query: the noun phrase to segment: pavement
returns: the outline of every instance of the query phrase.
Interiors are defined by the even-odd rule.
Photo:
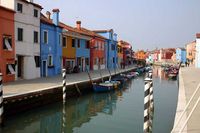
[[[24,94],[40,91],[49,89],[54,88],[61,87],[62,85],[62,75],[59,75],[51,77],[40,78],[29,80],[20,80],[3,84],[3,97],[5,98],[19,95]],[[87,73],[85,72],[81,72],[83,73],[79,73],[67,74],[66,79],[66,85],[73,84],[86,81],[89,81],[89,78]],[[102,73],[102,77],[107,77],[110,75],[108,70],[106,69],[102,70],[90,71],[91,78],[93,79],[97,79],[101,78],[100,73],[100,72]],[[136,68],[136,66],[130,66],[124,69],[116,69],[116,74],[117,73],[123,72],[126,71]],[[111,70],[111,74],[113,75],[115,74],[115,70]]]
[[[177,119],[178,119],[180,115],[183,111],[195,90],[200,83],[200,69],[192,66],[190,67],[185,67],[181,68],[179,75],[179,91],[178,102],[175,120],[175,123],[177,123]],[[200,126],[199,121],[200,123],[200,103],[198,103],[196,108],[192,114],[185,127],[182,133],[200,133]],[[179,132],[184,123],[191,112],[192,109],[197,100],[200,96],[200,87],[199,89],[188,107],[185,114],[178,125],[174,130],[174,132]]]

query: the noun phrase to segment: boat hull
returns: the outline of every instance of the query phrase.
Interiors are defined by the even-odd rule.
[[[105,92],[112,91],[114,89],[113,86],[114,85],[105,85],[97,84],[93,84],[93,88],[94,92]]]

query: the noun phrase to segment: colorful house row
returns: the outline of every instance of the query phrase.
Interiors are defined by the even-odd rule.
[[[200,33],[197,33],[196,36],[196,49],[195,62],[195,67],[200,68]]]
[[[125,41],[121,40],[119,41],[118,42],[118,65],[120,66],[125,65],[129,65],[133,59],[133,53],[131,44]]]
[[[186,49],[184,48],[168,48],[164,49],[159,49],[161,50],[156,49],[152,51],[147,52],[146,51],[147,55],[146,61],[150,63],[160,62],[163,63],[167,63],[180,62],[185,63],[186,61]]]
[[[81,21],[76,21],[76,27],[69,26],[59,20],[60,14],[59,9],[53,9],[51,14],[48,10],[45,15],[41,13],[42,7],[31,0],[1,0],[0,25],[0,31],[2,47],[0,49],[0,61],[2,62],[0,65],[0,70],[3,74],[3,82],[7,82],[22,79],[30,79],[57,75],[61,73],[62,68],[66,68],[68,72],[92,70],[105,69],[107,68],[112,69],[117,67],[118,60],[117,47],[117,35],[113,29],[105,30],[94,30],[96,31],[89,30],[81,26]]]

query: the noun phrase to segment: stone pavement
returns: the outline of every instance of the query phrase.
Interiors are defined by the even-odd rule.
[[[62,76],[60,75],[52,77],[39,78],[30,80],[20,80],[13,82],[3,84],[4,98],[7,97],[17,96],[18,95],[23,94],[45,90],[62,86]],[[66,79],[67,85],[86,81],[89,81],[89,78],[87,73],[85,72],[80,73],[68,74]],[[99,79],[100,77],[100,71],[98,70],[94,71],[90,71],[92,79]],[[118,73],[130,70],[136,68],[136,66],[131,66],[125,69],[116,69],[116,74],[117,73]],[[109,73],[107,69],[103,70],[101,70],[102,76],[105,77],[109,76]],[[113,75],[115,74],[115,70],[111,70],[111,74]]]
[[[184,67],[186,68],[181,68],[179,76],[179,95],[177,109],[175,121],[176,124],[177,120],[177,119],[182,112],[184,108],[190,99],[193,93],[196,89],[198,85],[200,82],[200,69],[192,67]],[[199,103],[193,113],[187,124],[186,128],[184,129],[184,133],[200,133],[200,103]],[[191,103],[187,110],[186,114],[181,121],[175,130],[175,132],[178,132],[182,126],[190,112],[191,112],[192,108],[200,95],[200,88],[199,90],[194,98]]]

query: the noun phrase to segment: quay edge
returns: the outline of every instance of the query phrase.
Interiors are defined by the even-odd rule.
[[[31,109],[35,108],[52,103],[62,101],[62,85],[57,85],[59,86],[53,86],[48,88],[44,88],[40,90],[27,92],[27,93],[20,94],[7,96],[4,96],[4,116],[7,117],[11,116],[15,114],[30,110]],[[73,82],[66,85],[67,91],[66,97],[67,99],[71,98],[76,97],[87,94],[92,92],[92,86],[89,79],[88,80],[84,80],[80,82]],[[121,71],[122,73],[132,71],[141,67],[134,67],[122,70]],[[101,77],[100,77],[92,79],[95,82],[99,82],[101,81]],[[109,74],[105,75],[103,77],[104,80],[108,80],[109,76]],[[78,91],[74,84],[77,84],[79,89]],[[117,75],[121,72],[117,71],[116,74]],[[115,76],[115,72],[110,75]],[[79,91],[80,89],[80,93]]]

